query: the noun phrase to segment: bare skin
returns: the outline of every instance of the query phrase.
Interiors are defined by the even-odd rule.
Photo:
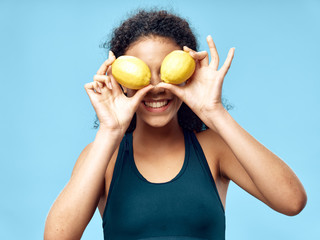
[[[184,48],[197,62],[196,72],[186,84],[179,86],[162,83],[159,73],[162,61],[167,54],[180,47],[171,40],[161,37],[150,36],[139,40],[130,46],[125,54],[135,56],[145,61],[151,70],[152,76],[150,85],[138,91],[125,89],[126,97],[112,76],[110,66],[115,58],[111,52],[108,60],[103,64],[94,77],[94,81],[85,85],[86,90],[99,119],[100,125],[95,140],[84,149],[78,158],[69,182],[58,197],[50,210],[45,227],[45,239],[80,239],[96,208],[103,213],[112,177],[119,144],[135,111],[137,115],[137,125],[133,135],[134,160],[139,171],[148,181],[157,183],[169,181],[175,177],[182,167],[185,150],[183,134],[177,119],[177,112],[182,102],[186,103],[201,119],[210,129],[196,135],[203,149],[222,202],[225,208],[227,191],[230,180],[278,212],[288,215],[297,215],[304,207],[307,200],[305,190],[296,175],[285,163],[256,140],[237,123],[223,107],[221,101],[221,92],[224,78],[231,64],[235,49],[230,49],[228,56],[222,67],[218,71],[219,57],[211,36],[207,38],[211,56],[211,63],[207,52],[196,52],[186,47]],[[168,106],[159,111],[145,105],[155,101],[168,101]]]

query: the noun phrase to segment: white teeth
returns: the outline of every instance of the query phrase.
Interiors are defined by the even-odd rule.
[[[165,101],[149,102],[144,102],[145,105],[152,108],[160,108],[167,105],[168,103],[168,102],[166,99]]]

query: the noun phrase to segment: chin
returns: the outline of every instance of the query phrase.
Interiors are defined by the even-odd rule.
[[[178,125],[178,122],[177,117],[172,117],[166,116],[168,117],[163,116],[159,117],[152,116],[152,117],[141,118],[138,120],[142,120],[140,122],[140,124],[145,124],[149,126],[149,127],[158,128],[162,128],[168,126],[170,126],[176,124]]]

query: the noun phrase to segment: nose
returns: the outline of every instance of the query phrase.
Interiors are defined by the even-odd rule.
[[[154,85],[155,87],[148,91],[150,92],[147,93],[147,97],[149,97],[153,98],[158,96],[163,95],[167,92],[166,91],[164,88],[158,87]]]
[[[165,89],[161,88],[156,86],[158,83],[162,82],[160,74],[160,71],[152,71],[151,73],[151,77],[150,84],[154,86],[155,86],[155,87],[150,90],[147,95],[151,95],[149,96],[154,97],[155,95],[159,95],[160,93],[160,95],[165,93]]]
[[[155,86],[156,85],[162,81],[161,79],[160,72],[161,71],[152,71],[151,74],[151,79],[150,81],[151,85]]]

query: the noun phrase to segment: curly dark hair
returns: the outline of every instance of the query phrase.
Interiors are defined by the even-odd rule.
[[[130,45],[138,40],[142,37],[155,36],[160,36],[164,37],[169,38],[179,45],[182,49],[184,45],[192,49],[197,50],[198,46],[197,40],[192,31],[187,21],[167,11],[163,10],[158,11],[154,10],[148,11],[139,9],[137,13],[122,23],[119,27],[114,29],[110,42],[106,42],[102,47],[112,50],[116,57],[123,55]]]
[[[195,36],[186,20],[165,10],[157,10],[153,9],[148,11],[143,9],[139,9],[130,17],[121,23],[120,26],[114,29],[110,41],[105,42],[102,47],[108,50],[109,49],[114,53],[116,57],[123,55],[133,42],[134,43],[143,37],[158,36],[169,38],[179,45],[182,50],[184,45],[196,51],[198,50],[198,44]],[[178,120],[181,127],[189,130],[199,132],[208,128],[191,109],[183,102],[178,112]],[[135,114],[126,132],[131,132],[135,129],[136,121],[136,116]],[[95,129],[99,126],[97,117],[96,116]]]

